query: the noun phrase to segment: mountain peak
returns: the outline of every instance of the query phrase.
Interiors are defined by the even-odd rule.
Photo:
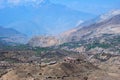
[[[120,10],[113,10],[109,12],[100,16],[100,21],[98,22],[101,22],[105,20],[107,20],[111,18],[116,15],[119,15],[120,14]]]

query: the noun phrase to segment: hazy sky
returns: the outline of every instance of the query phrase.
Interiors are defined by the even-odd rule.
[[[56,4],[61,4],[66,6],[70,8],[71,9],[83,12],[90,13],[96,15],[100,15],[107,12],[111,10],[120,9],[120,0],[0,0],[0,15],[3,16],[2,14],[5,14],[1,12],[4,11],[6,11],[7,10],[8,12],[8,17],[10,13],[9,12],[10,11],[5,8],[8,7],[13,7],[20,6],[24,6],[28,5],[35,6],[35,7],[40,6],[43,2],[47,2],[51,3],[49,2]],[[31,10],[35,8],[30,7],[29,9],[31,9]],[[15,11],[19,12],[18,10]],[[56,13],[58,11],[57,9]],[[21,7],[23,8],[25,7]]]
[[[86,12],[96,14],[100,14],[110,10],[116,9],[120,9],[120,0],[50,0],[54,3],[56,3],[63,4],[73,9],[76,9],[77,10]]]
[[[120,0],[50,0],[52,3],[62,4],[67,6],[68,7],[76,10],[90,13],[95,14],[100,14],[110,10],[119,9],[120,9]],[[37,6],[35,5],[39,6],[41,2],[46,1],[44,0],[0,0],[0,8],[5,8],[3,7],[8,6],[15,5],[13,6],[30,4]],[[49,0],[47,0],[45,0],[47,1]]]

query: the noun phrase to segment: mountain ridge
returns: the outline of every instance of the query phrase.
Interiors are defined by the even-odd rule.
[[[119,32],[120,26],[120,14],[117,14],[115,15],[110,18],[103,20],[105,21],[99,22],[99,19],[98,22],[95,22],[87,26],[80,27],[82,26],[80,24],[80,26],[73,29],[69,30],[68,31],[61,34],[56,37],[58,39],[59,39],[58,43],[60,44],[57,44],[57,45],[68,42],[73,42],[80,41],[81,39],[83,40],[84,38],[84,40],[93,38],[100,37],[105,34],[120,34],[120,30]]]

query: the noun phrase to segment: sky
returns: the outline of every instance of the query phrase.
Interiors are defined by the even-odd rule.
[[[71,8],[76,10],[90,13],[95,14],[101,14],[111,10],[120,9],[120,0],[50,0],[54,3],[56,3],[65,5]]]
[[[49,0],[53,3],[61,4],[65,5],[70,8],[80,11],[91,13],[95,14],[99,14],[103,13],[112,9],[120,9],[120,0]],[[15,5],[13,6],[22,5],[24,4],[24,5],[28,4],[37,5],[41,5],[39,4],[45,0],[0,0],[0,8],[5,8],[3,7],[8,6]]]

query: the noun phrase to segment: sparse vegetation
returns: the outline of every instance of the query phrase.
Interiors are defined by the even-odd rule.
[[[111,45],[109,44],[104,43],[94,42],[95,43],[88,44],[86,45],[86,49],[87,51],[91,49],[93,49],[97,47],[103,48],[106,49],[111,47]]]

